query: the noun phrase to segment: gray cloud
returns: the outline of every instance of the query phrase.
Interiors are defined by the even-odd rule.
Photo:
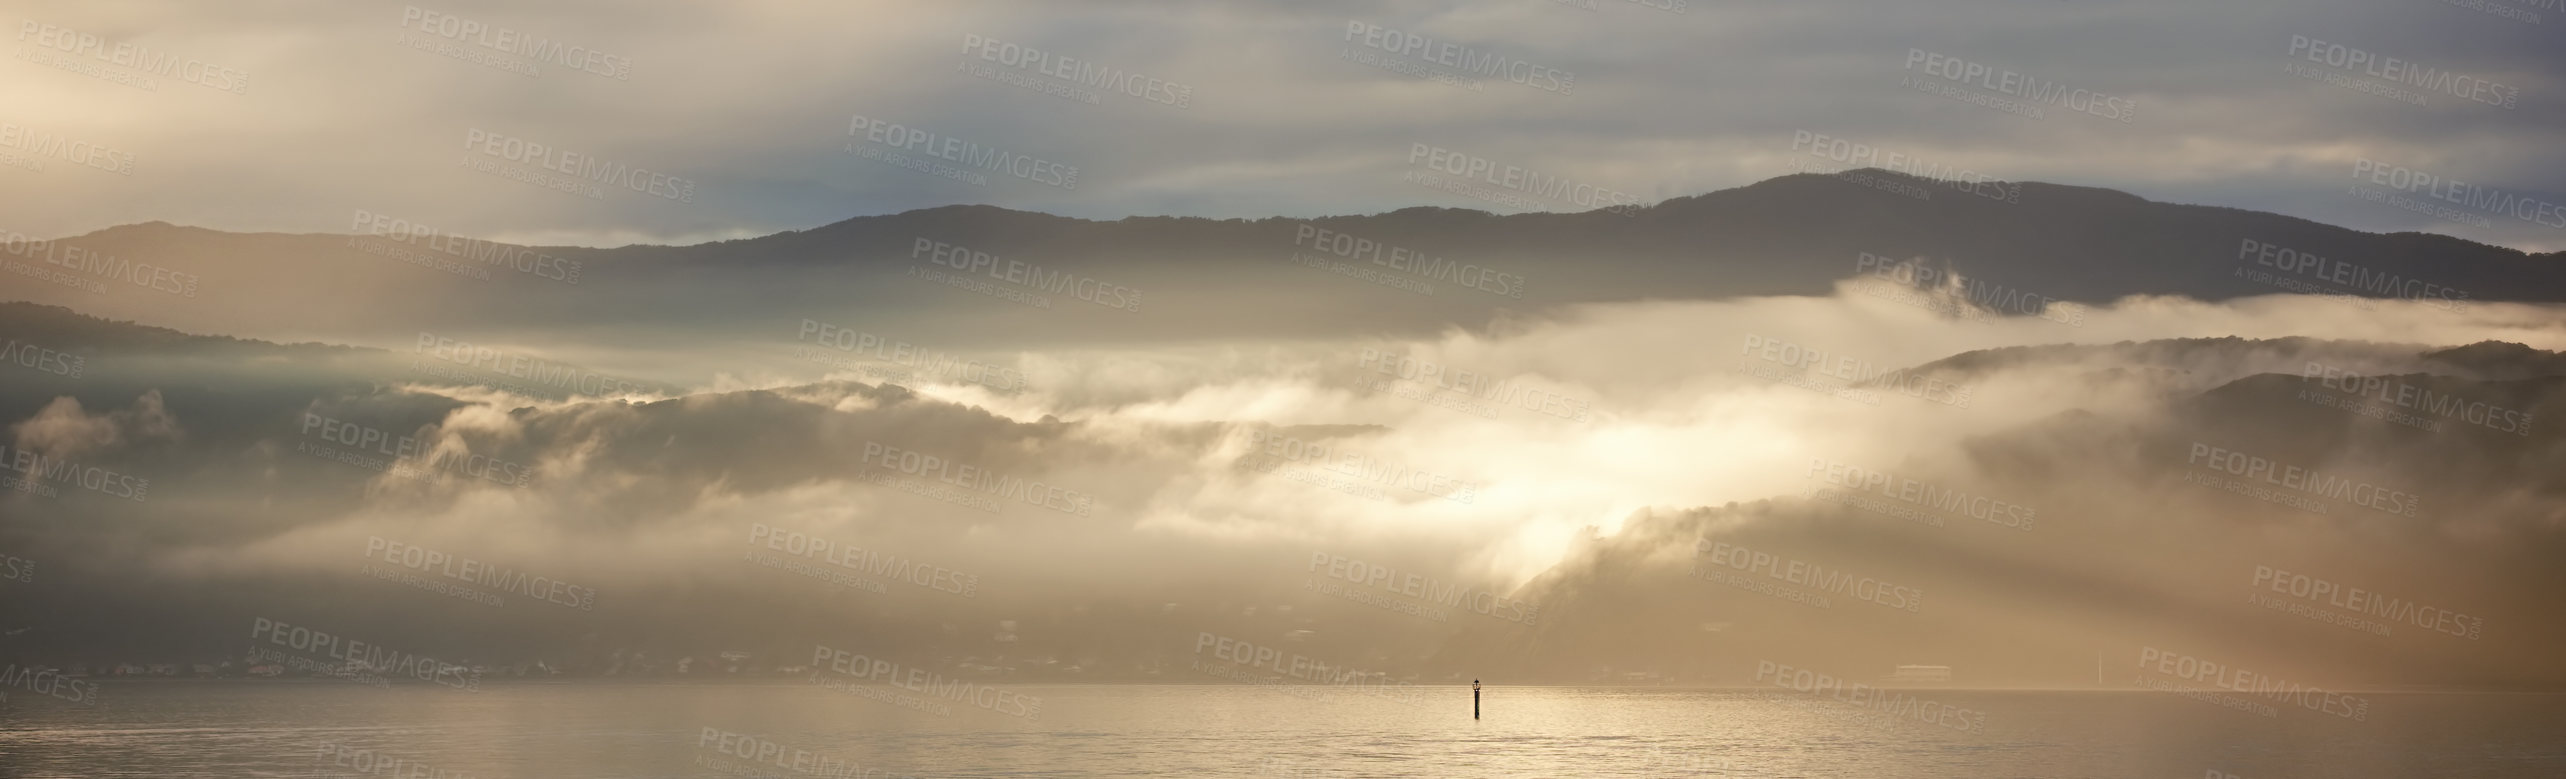
[[[1092,218],[1161,213],[1224,217],[1371,212],[1419,203],[1492,207],[1400,181],[1411,143],[1433,143],[1657,199],[1737,186],[1784,173],[1793,131],[1825,132],[2004,177],[2124,188],[2150,198],[2271,210],[2372,230],[2426,230],[2537,250],[2566,247],[2566,231],[2499,217],[2479,228],[2345,196],[2352,159],[2368,157],[2556,202],[2566,162],[2546,139],[2566,114],[2565,68],[2551,30],[2445,4],[2109,5],[1980,2],[1909,8],[1692,3],[1680,14],[1609,0],[1594,9],[1523,0],[1496,4],[1240,4],[1173,10],[1147,3],[959,4],[826,8],[764,3],[733,4],[720,14],[692,6],[441,4],[422,9],[630,59],[629,76],[611,79],[544,62],[536,78],[404,45],[406,5],[280,5],[258,16],[158,10],[147,18],[80,3],[32,3],[10,20],[16,51],[38,50],[43,23],[175,53],[248,73],[241,95],[163,77],[154,92],[23,59],[5,63],[22,90],[0,122],[131,154],[130,176],[51,159],[0,180],[11,231],[50,237],[153,218],[237,230],[340,231],[354,205],[467,233],[543,243],[687,242],[807,227],[850,216],[974,201]],[[860,113],[1079,167],[1074,192],[999,176],[977,186],[891,167],[846,153],[848,118]],[[1194,101],[1183,110],[1113,93],[1089,105],[958,72],[966,34],[1006,40],[1191,86]],[[1348,19],[1414,32],[1576,74],[1570,95],[1493,80],[1472,91],[1346,61]],[[2285,72],[2295,34],[2518,86],[2520,104],[2509,111],[2436,92],[2420,107]],[[591,199],[461,168],[473,130],[516,137],[692,181],[691,204],[620,190]],[[2109,121],[2049,103],[2036,120],[1903,87],[1913,49],[2136,101],[2131,122]]]

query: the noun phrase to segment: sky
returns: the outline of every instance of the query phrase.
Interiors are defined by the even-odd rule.
[[[2534,251],[2565,250],[2566,11],[2554,0],[2121,3],[1997,0],[1907,5],[1676,0],[1500,0],[1489,2],[988,2],[807,4],[748,2],[393,3],[164,5],[10,1],[0,78],[0,232],[48,239],[153,219],[235,231],[348,232],[351,206],[489,239],[557,245],[701,242],[813,227],[852,217],[971,202],[1103,220],[1150,214],[1240,218],[1370,213],[1411,206],[1566,211],[1700,194],[1800,171],[1876,166],[1948,177],[2044,181],[2120,189],[2157,200],[2264,210],[2372,231],[2430,231]],[[1439,169],[1562,181],[1561,196],[1492,202],[1418,184],[1414,175]]]

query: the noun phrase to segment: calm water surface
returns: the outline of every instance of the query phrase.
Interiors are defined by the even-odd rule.
[[[1040,699],[1038,717],[1007,716],[964,704],[918,707],[803,685],[497,684],[472,692],[435,687],[376,687],[318,679],[310,682],[182,682],[109,684],[90,707],[16,694],[0,706],[0,777],[628,777],[1013,776],[1532,777],[1579,776],[1892,777],[2241,777],[2566,777],[2566,695],[2377,695],[2364,723],[2295,708],[2266,717],[2167,694],[1930,691],[1932,700],[1986,713],[1983,730],[1967,733],[1790,692],[1575,688],[1490,688],[1484,719],[1472,721],[1468,688],[1427,687],[1413,702],[1334,687],[1021,685],[1008,689]]]

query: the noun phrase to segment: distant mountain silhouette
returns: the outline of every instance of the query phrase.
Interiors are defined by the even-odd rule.
[[[11,277],[7,295],[156,324],[269,337],[322,331],[406,338],[420,331],[465,333],[572,325],[648,341],[682,318],[681,334],[790,339],[801,318],[890,328],[934,318],[945,345],[1091,340],[1122,341],[1431,332],[1555,306],[1592,302],[1824,294],[1874,258],[1952,270],[1999,294],[2100,304],[2129,295],[2179,295],[2210,300],[2288,292],[2550,302],[2566,300],[2566,264],[2557,253],[2531,254],[2439,235],[2369,233],[2251,210],[2152,202],[2114,190],[2024,182],[2010,203],[1886,171],[1866,170],[1873,181],[1904,182],[1925,198],[1892,193],[1835,175],[1797,174],[1630,211],[1498,215],[1472,210],[1415,207],[1376,215],[1259,220],[1146,217],[1097,222],[972,204],[856,218],[806,230],[691,246],[537,247],[218,231],[149,222],[56,241],[128,263],[153,263],[200,277],[194,295],[166,294],[89,269],[66,274],[106,281],[105,293]],[[936,263],[935,247],[990,255],[1000,275],[1012,260],[1030,266],[1018,280]],[[1319,248],[1320,229],[1432,259],[1334,255]],[[2257,262],[2246,241],[2318,257],[2327,263],[2292,271]],[[1295,252],[1344,266],[1318,269],[1294,262]],[[1104,287],[1121,288],[1108,304],[1087,301]]]

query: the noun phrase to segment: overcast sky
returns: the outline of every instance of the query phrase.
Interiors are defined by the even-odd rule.
[[[906,3],[400,2],[169,4],[10,2],[0,95],[0,231],[50,238],[151,219],[240,231],[347,232],[357,208],[451,231],[526,242],[608,245],[742,237],[924,207],[973,202],[1092,218],[1169,214],[1217,217],[1314,216],[1435,205],[1497,210],[1581,210],[1595,202],[1488,203],[1403,179],[1437,161],[1479,159],[1650,201],[1734,187],[1800,170],[1899,165],[1960,175],[2104,186],[2162,200],[2273,211],[2372,231],[2425,230],[2540,251],[2566,248],[2566,9],[2555,0],[2336,0],[2268,3],[1993,0],[1923,4],[1592,0]],[[849,134],[857,116],[952,141],[1039,159],[1019,176],[935,160],[963,180],[873,159],[897,132]],[[640,169],[637,188],[530,182],[545,162],[577,171]],[[2406,171],[2468,184],[2527,205],[2446,204]],[[1867,160],[1808,152],[1817,135],[1881,150]],[[2354,185],[2443,206],[2438,216],[2364,198]],[[1082,68],[1134,74],[1128,91],[1076,83]],[[532,143],[578,157],[517,155]]]

